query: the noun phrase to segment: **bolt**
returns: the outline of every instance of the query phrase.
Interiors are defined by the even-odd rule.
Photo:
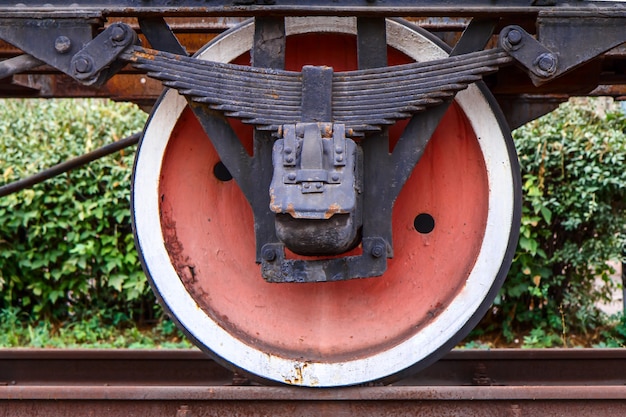
[[[60,36],[56,38],[54,47],[57,52],[62,54],[66,53],[70,50],[71,46],[71,41],[68,37],[64,36]]]
[[[335,159],[336,162],[338,163],[342,162],[344,158],[343,157],[342,155],[337,155]]]
[[[343,148],[341,146],[337,146],[335,149],[335,151],[338,155],[339,154],[343,153]]]
[[[339,174],[336,173],[332,174],[332,178],[331,176],[332,181],[339,181],[340,177],[339,178]]]
[[[289,181],[295,181],[297,177],[295,173],[289,173],[287,177]]]
[[[121,42],[124,40],[126,36],[126,32],[123,27],[122,27],[118,25],[114,27],[113,27],[111,31],[111,38],[112,40],[117,42]]]
[[[385,253],[385,249],[383,245],[379,244],[375,244],[371,249],[371,255],[376,258],[378,258],[382,257]]]
[[[323,184],[319,182],[316,182],[315,185],[316,189],[321,189],[323,188]]]
[[[275,260],[276,258],[276,251],[272,248],[264,248],[262,251],[262,255],[263,259],[269,262],[271,262]]]
[[[74,62],[74,68],[76,72],[82,74],[90,72],[92,68],[92,64],[91,60],[86,57],[82,56],[84,57],[78,57]]]
[[[556,58],[553,54],[549,53],[543,53],[536,59],[535,64],[538,68],[540,70],[546,74],[544,75],[549,75],[553,74],[556,70],[557,62]]]
[[[520,44],[522,40],[522,34],[519,30],[513,29],[507,33],[506,38],[509,44],[514,46]]]
[[[285,154],[291,154],[293,151],[291,147],[285,147],[284,150]]]
[[[293,156],[289,156],[285,158],[285,162],[290,164],[294,162],[294,160]]]

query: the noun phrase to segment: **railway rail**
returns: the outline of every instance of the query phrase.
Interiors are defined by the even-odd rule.
[[[623,416],[626,411],[626,351],[621,349],[488,350],[454,350],[428,369],[389,386],[364,386],[330,389],[256,385],[225,369],[196,350],[147,351],[127,350],[44,350],[9,349],[0,351],[0,416],[153,416],[188,417],[211,416],[321,416],[405,416],[564,416]]]
[[[153,290],[169,314],[196,345],[230,368],[267,383],[331,388],[404,381],[393,386],[303,390],[282,387],[234,386],[222,383],[182,384],[131,382],[84,372],[89,364],[66,357],[54,375],[83,372],[73,385],[27,384],[28,379],[7,377],[6,394],[26,400],[9,402],[16,415],[97,414],[149,415],[302,414],[447,413],[484,402],[490,411],[471,408],[481,415],[536,415],[537,398],[544,402],[539,409],[588,415],[622,407],[623,385],[571,385],[565,390],[556,385],[504,384],[488,370],[509,367],[483,364],[470,382],[437,385],[426,379],[401,379],[434,363],[467,335],[493,302],[514,256],[522,210],[520,170],[510,130],[546,113],[573,95],[626,96],[625,2],[538,0],[405,1],[171,0],[34,1],[29,4],[0,2],[0,97],[103,97],[132,101],[152,110],[137,149],[131,192],[131,211],[137,249]],[[128,358],[126,364],[104,366],[108,372],[139,366]],[[587,397],[606,402],[585,411]],[[520,367],[545,371],[545,362]],[[161,374],[167,361],[148,365]],[[581,366],[579,358],[567,364],[574,370]],[[56,412],[59,403],[70,408]]]

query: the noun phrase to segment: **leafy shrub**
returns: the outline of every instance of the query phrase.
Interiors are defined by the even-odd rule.
[[[526,334],[524,341],[526,346],[550,346],[577,343],[570,335],[584,335],[605,323],[595,303],[608,300],[617,283],[611,282],[610,275],[615,272],[607,260],[621,259],[626,233],[626,119],[623,113],[614,109],[603,115],[596,113],[596,100],[580,100],[564,104],[552,113],[526,125],[513,133],[521,164],[523,181],[523,215],[519,244],[511,270],[493,309],[482,322],[480,331],[501,331],[509,343],[521,334]],[[603,284],[597,286],[598,278]]]
[[[68,318],[110,313],[109,319],[114,323],[151,314],[153,300],[140,267],[131,232],[129,201],[130,178],[134,150],[128,150],[104,158],[23,191],[0,199],[0,312],[19,307],[29,319],[64,320]],[[0,166],[1,182],[7,183],[26,177],[60,162],[85,153],[141,130],[147,116],[135,106],[99,100],[1,100],[0,105]]]

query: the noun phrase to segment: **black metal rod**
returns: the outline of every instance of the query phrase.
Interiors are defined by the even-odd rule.
[[[142,32],[150,43],[153,48],[180,55],[189,55],[185,49],[180,43],[162,16],[153,16],[151,17],[147,17],[139,18],[138,21]]]
[[[6,78],[15,74],[19,73],[35,68],[44,64],[44,62],[28,54],[24,54],[8,59],[4,60],[0,62],[0,80]]]
[[[0,187],[0,198],[30,187],[54,177],[85,165],[97,159],[104,157],[133,145],[137,144],[141,136],[141,133],[135,133],[135,134],[110,144],[104,146],[96,150],[75,158],[66,161],[53,166],[29,177],[10,183]]]

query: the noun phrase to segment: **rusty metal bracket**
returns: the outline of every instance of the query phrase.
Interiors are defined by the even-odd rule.
[[[277,237],[293,252],[304,255],[322,255],[341,254],[354,247],[358,241],[358,230],[362,225],[361,207],[362,159],[360,150],[354,141],[345,137],[345,126],[341,124],[321,123],[302,123],[294,125],[286,125],[283,129],[283,137],[274,142],[273,157],[274,174],[270,188],[270,209],[276,214],[275,225]]]
[[[24,18],[4,19],[0,18],[0,38],[18,47],[34,59],[52,66],[86,85],[101,86],[126,64],[117,58],[128,47],[138,42],[137,34],[128,25],[121,23],[114,23],[97,36],[93,37],[95,31],[102,23],[100,19],[61,18],[53,19],[34,19]]]
[[[71,63],[73,56],[81,50],[86,44],[92,40],[95,29],[103,23],[100,19],[69,18],[42,19],[28,18],[0,18],[0,39],[5,41],[17,47],[29,55],[71,76],[73,72]]]
[[[500,32],[499,45],[520,63],[527,71],[534,84],[539,86],[584,64],[626,41],[626,32],[623,27],[626,20],[626,13],[622,10],[617,10],[606,13],[593,13],[577,11],[556,11],[552,10],[540,13],[537,23],[537,39],[518,26],[507,26]]]
[[[522,65],[529,73],[529,75],[535,85],[538,85],[555,76],[557,72],[559,61],[557,55],[543,45],[523,29],[518,26],[513,25],[506,27],[501,31],[499,41],[500,47],[506,51]]]
[[[333,125],[329,123],[304,123],[295,125],[286,125],[283,129],[283,138],[276,141],[274,145],[274,177],[271,187],[272,212],[281,213],[290,212],[296,218],[326,219],[336,213],[352,212],[356,204],[355,163],[356,144],[350,139],[345,138],[345,128],[342,124]],[[305,194],[318,194],[328,200],[326,204],[316,203],[310,206],[305,202],[298,201]]]
[[[268,282],[284,283],[295,282],[301,283],[312,282],[327,282],[338,281],[356,278],[363,278],[382,275],[387,270],[387,259],[386,254],[387,243],[381,238],[364,238],[362,244],[362,255],[344,257],[319,260],[313,260],[289,259],[285,258],[284,244],[267,244],[262,248],[263,260],[261,266],[261,270],[264,277]]]
[[[602,54],[619,45],[626,42],[626,11],[617,7],[612,10],[603,12],[588,13],[569,11],[547,11],[540,14],[537,21],[538,40],[558,56],[558,66],[553,76],[557,77],[575,68],[596,58]]]
[[[124,52],[127,47],[137,44],[138,40],[137,35],[128,25],[121,23],[114,23],[81,49],[71,60],[71,75],[76,79],[87,85],[102,85],[124,65],[123,61],[116,61],[119,55]]]

